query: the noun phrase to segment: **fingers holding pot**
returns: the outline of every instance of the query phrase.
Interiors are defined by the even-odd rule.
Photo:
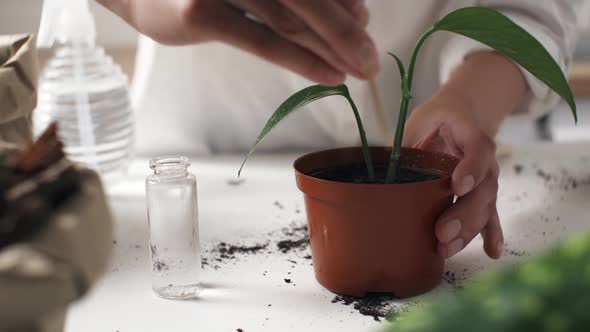
[[[504,240],[503,233],[497,211],[495,208],[493,213],[490,219],[484,228],[481,233],[484,243],[484,249],[489,257],[495,259],[499,259],[502,255],[504,248]]]
[[[501,249],[497,248],[501,244],[502,232],[496,208],[496,201],[498,186],[498,182],[497,177],[494,172],[490,170],[484,180],[469,193],[459,198],[454,205],[444,212],[435,225],[435,232],[438,242],[438,250],[440,255],[446,258],[450,258],[459,252],[464,248],[481,232],[484,237],[484,241],[486,249],[486,253],[492,258],[498,258],[501,254]]]

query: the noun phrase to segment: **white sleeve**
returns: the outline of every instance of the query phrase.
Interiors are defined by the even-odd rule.
[[[571,64],[576,44],[577,32],[577,13],[582,4],[583,0],[495,0],[477,0],[476,5],[495,9],[507,16],[534,36],[545,47],[558,63],[566,74]],[[457,66],[464,60],[465,56],[476,51],[490,50],[489,47],[467,38],[459,35],[454,35],[442,50],[440,71],[441,83],[446,81]],[[560,101],[560,97],[527,71],[521,68],[530,89],[530,96],[520,110],[539,115],[551,110]]]

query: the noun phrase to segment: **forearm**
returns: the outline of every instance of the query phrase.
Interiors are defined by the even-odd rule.
[[[433,99],[441,98],[445,99],[455,98],[468,106],[457,108],[463,110],[469,110],[469,115],[490,137],[494,137],[501,123],[507,115],[514,111],[524,100],[527,94],[528,88],[526,81],[519,68],[513,63],[500,54],[490,51],[482,51],[467,56],[462,64],[454,71],[449,79],[439,90]]]
[[[185,26],[190,20],[187,16],[189,12],[192,9],[191,4],[199,3],[195,1],[187,1],[169,0],[165,1],[159,0],[96,0],[102,5],[123,19],[141,33],[163,44],[178,45],[183,45],[202,41]]]

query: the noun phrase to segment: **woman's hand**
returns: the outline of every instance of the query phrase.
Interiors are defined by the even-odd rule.
[[[481,234],[483,238],[485,251],[490,258],[499,258],[503,251],[503,235],[496,207],[499,169],[496,159],[494,138],[503,119],[515,109],[525,98],[528,88],[525,80],[518,67],[498,53],[485,51],[469,55],[455,71],[450,78],[429,101],[417,107],[408,120],[404,136],[404,145],[451,154],[461,159],[452,176],[452,190],[459,197],[455,204],[441,215],[435,226],[435,233],[439,242],[438,251],[444,257],[450,257],[461,251],[476,235]]]
[[[440,95],[416,109],[407,122],[404,140],[404,145],[432,151],[443,152],[461,159],[452,176],[452,190],[459,197],[455,204],[443,213],[436,222],[435,233],[439,242],[438,251],[445,258],[451,257],[460,251],[476,236],[481,233],[484,241],[484,249],[489,257],[496,259],[501,256],[503,248],[503,235],[496,207],[499,169],[495,156],[495,144],[492,138],[480,128],[476,121],[471,115],[472,106],[458,98],[447,95]]]
[[[377,71],[379,67],[375,45],[364,29],[368,21],[368,13],[364,0],[222,0],[97,0],[116,13],[142,33],[161,43],[179,45],[194,44],[215,41],[219,41],[235,46],[297,73],[311,80],[324,84],[335,85],[343,82],[347,73],[363,80]]]

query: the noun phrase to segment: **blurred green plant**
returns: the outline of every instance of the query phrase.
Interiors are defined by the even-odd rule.
[[[396,60],[400,72],[401,82],[401,96],[399,116],[390,158],[384,183],[395,183],[401,155],[403,134],[410,104],[414,71],[419,51],[429,36],[438,31],[446,31],[456,33],[475,40],[488,46],[520,65],[562,97],[570,107],[575,121],[577,122],[576,105],[570,88],[564,74],[559,66],[542,44],[525,30],[497,11],[492,9],[481,7],[466,7],[451,12],[432,26],[418,41],[412,53],[409,66],[407,72],[401,59],[390,53]],[[278,124],[288,115],[300,109],[311,102],[328,96],[337,95],[344,96],[349,102],[353,110],[361,138],[361,142],[369,179],[374,180],[374,170],[368,150],[368,145],[360,116],[346,86],[326,87],[316,85],[304,89],[291,96],[276,110],[268,121],[245,158],[238,172],[238,177],[246,161],[258,145],[268,134]]]
[[[394,321],[385,331],[395,332],[461,332],[466,331],[538,332],[579,331],[588,331],[590,327],[590,235],[585,235],[568,241],[549,253],[532,261],[490,274],[472,283],[455,295],[441,298],[432,303],[400,315]]]

